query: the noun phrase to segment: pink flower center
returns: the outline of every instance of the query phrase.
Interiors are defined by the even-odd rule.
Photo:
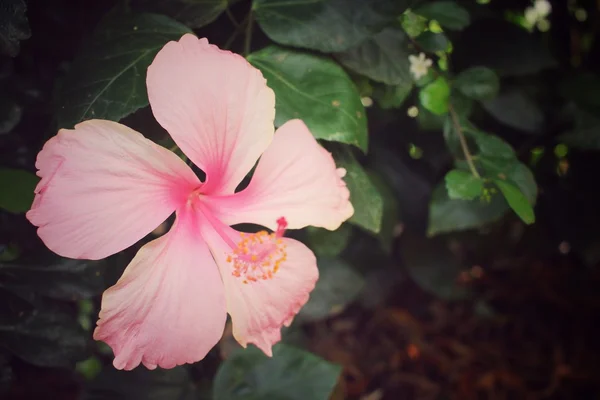
[[[241,239],[233,250],[233,254],[228,255],[227,262],[232,264],[233,268],[232,275],[239,278],[243,279],[243,283],[254,282],[261,280],[267,280],[272,278],[280,268],[281,264],[287,260],[286,247],[282,239],[283,234],[287,225],[285,218],[281,217],[277,222],[279,227],[275,232],[270,234],[265,231],[261,231],[251,234],[240,232]]]

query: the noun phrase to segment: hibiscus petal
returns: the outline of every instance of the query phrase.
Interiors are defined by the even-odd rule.
[[[201,183],[191,169],[173,153],[144,138],[140,133],[115,122],[100,120],[90,120],[77,125],[74,130],[62,130],[47,142],[37,158],[36,166],[41,180],[35,190],[36,194],[31,210],[26,215],[32,224],[39,227],[38,234],[50,250],[62,256],[74,258],[100,259],[127,248],[150,232],[166,219],[179,205],[186,201],[188,194]]]
[[[203,189],[203,193],[226,194],[232,193],[271,141],[274,131],[275,99],[273,91],[266,86],[266,82],[260,71],[253,67],[241,56],[209,44],[206,39],[199,39],[187,33],[177,42],[170,42],[160,51],[148,69],[147,80],[148,94],[152,110],[157,121],[167,130],[184,153],[207,174],[207,179]]]
[[[178,216],[176,223],[169,233],[145,245],[131,262],[118,282],[104,293],[98,324],[93,339],[104,341],[111,346],[115,355],[114,368],[130,370],[142,363],[148,368],[168,368],[201,360],[222,336],[226,318],[224,289],[219,273],[205,242],[201,239],[195,218],[187,216]]]
[[[349,199],[349,192],[342,178],[346,172],[343,168],[336,169],[335,163],[331,154],[318,144],[302,120],[290,120],[277,130],[272,143],[260,159],[249,186],[241,192],[228,196],[215,197],[207,196],[206,201],[218,218],[229,225],[241,223],[253,223],[265,226],[275,230],[277,226],[276,220],[283,215],[287,219],[289,229],[298,229],[310,225],[335,230],[346,220],[351,217],[354,211]]]
[[[242,346],[246,347],[248,343],[253,343],[270,357],[272,354],[271,347],[281,339],[281,327],[290,325],[295,315],[308,300],[310,292],[314,289],[318,276],[316,259],[312,251],[303,244],[295,240],[287,238],[280,238],[278,244],[285,255],[274,269],[274,261],[269,265],[263,264],[264,270],[272,273],[270,279],[251,280],[243,273],[239,275],[230,261],[231,247],[222,239],[223,235],[229,238],[229,242],[240,244],[240,233],[224,225],[218,228],[222,232],[218,234],[214,228],[204,225],[202,233],[207,242],[220,271],[224,283],[227,302],[227,310],[232,320],[233,335]]]

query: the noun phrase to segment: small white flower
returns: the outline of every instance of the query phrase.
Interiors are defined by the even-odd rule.
[[[428,74],[428,68],[432,66],[432,60],[427,58],[424,53],[421,53],[417,56],[413,55],[409,55],[410,67],[410,71],[413,75],[416,80],[418,80],[422,77]]]
[[[373,101],[370,97],[364,96],[366,97],[361,97],[361,102],[364,107],[370,107],[373,105]]]
[[[537,13],[539,19],[543,19],[547,17],[550,13],[552,9],[552,7],[549,1],[547,0],[535,0],[534,7]]]
[[[538,14],[537,10],[533,7],[529,7],[525,9],[524,15],[525,19],[530,26],[534,26],[538,20]]]

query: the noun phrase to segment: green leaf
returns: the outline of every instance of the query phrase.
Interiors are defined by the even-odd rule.
[[[221,364],[214,380],[213,395],[213,400],[260,400],[264,399],[287,400],[329,399],[341,372],[341,367],[330,363],[308,352],[282,344],[278,344],[273,347],[273,358],[268,357],[254,346],[246,349],[239,349]]]
[[[15,324],[8,324],[0,323],[0,345],[18,357],[34,365],[44,367],[73,367],[76,362],[87,358],[87,335],[78,323],[75,317],[59,308],[45,306],[44,308],[35,310],[32,314],[25,316]]]
[[[62,259],[49,265],[21,265],[0,263],[0,279],[3,285],[18,289],[24,292],[32,291],[36,294],[57,299],[73,301],[98,295],[106,288],[105,276],[106,263],[102,261]]]
[[[133,0],[132,7],[138,10],[142,10],[148,12],[154,12],[160,14],[164,14],[177,20],[192,28],[199,28],[209,24],[216,20],[228,7],[228,0],[171,0],[167,2],[160,0]]]
[[[531,134],[536,134],[541,130],[544,120],[544,114],[536,102],[520,88],[514,87],[501,92],[498,96],[490,100],[482,102],[484,109],[496,119],[506,125]]]
[[[445,78],[443,77],[438,77],[435,81],[422,88],[419,93],[419,98],[422,106],[431,112],[436,115],[443,115],[447,113],[448,109],[450,93],[450,88]]]
[[[440,184],[436,188],[433,193],[430,203],[428,229],[427,236],[434,236],[439,234],[466,230],[481,227],[489,223],[499,220],[506,212],[509,208],[502,196],[496,195],[491,197],[490,203],[479,200],[466,200],[450,199],[444,184]]]
[[[421,34],[415,38],[416,43],[424,50],[431,53],[442,52],[446,52],[450,45],[448,38],[442,33],[435,33],[430,31],[426,31]]]
[[[316,138],[355,145],[366,152],[368,144],[366,115],[357,90],[352,81],[342,68],[334,62],[325,58],[271,46],[247,56],[249,62],[261,71],[267,80],[267,84],[274,90],[276,97],[276,112],[275,123],[278,127],[290,119],[299,118],[303,120]]]
[[[139,109],[148,105],[146,85],[146,71],[158,51],[170,40],[179,40],[183,34],[191,32],[187,27],[162,15],[147,14],[116,16],[111,14],[98,26],[90,40],[84,44],[84,50],[77,58],[57,93],[56,103],[59,107],[57,113],[58,124],[60,128],[71,128],[81,121],[94,118],[113,120],[117,121]]]
[[[392,86],[386,85],[378,85],[374,86],[373,97],[382,109],[399,108],[402,106],[412,91],[413,87],[413,81],[409,81],[401,84]]]
[[[520,162],[516,158],[510,159],[488,156],[479,158],[478,163],[482,165],[484,176],[493,180],[499,179],[508,181],[516,185],[524,194],[531,205],[535,205],[537,196],[537,185],[531,171],[527,166]]]
[[[481,178],[475,177],[471,172],[456,169],[448,172],[445,177],[446,186],[448,193],[448,197],[451,199],[456,199],[471,200],[481,196],[483,188],[483,182]]]
[[[308,243],[310,248],[314,251],[316,255],[326,257],[334,257],[340,254],[345,249],[350,237],[352,230],[351,226],[347,224],[342,224],[337,230],[333,231],[321,228],[311,227],[307,227]]]
[[[468,296],[469,293],[466,288],[458,284],[458,279],[459,275],[463,269],[454,255],[448,249],[441,240],[407,236],[401,242],[401,252],[405,267],[413,280],[425,291],[445,301],[461,300]]]
[[[379,234],[377,235],[383,248],[386,252],[391,253],[393,249],[394,234],[399,218],[399,206],[393,189],[381,173],[369,169],[368,174],[371,181],[375,186],[383,199],[383,213],[382,222]]]
[[[600,101],[598,94],[600,91],[600,76],[592,73],[577,73],[560,83],[560,91],[562,95],[568,99],[573,101],[581,108],[593,114],[597,114],[600,113]]]
[[[324,319],[328,317],[336,315],[343,311],[347,305],[356,299],[360,293],[364,285],[364,278],[350,266],[340,259],[322,258],[318,258],[319,276],[315,289],[311,292],[309,300],[298,314],[297,318],[302,321],[314,321]]]
[[[600,150],[600,120],[594,116],[590,115],[585,115],[585,117],[580,119],[576,124],[575,128],[559,136],[557,140],[571,147],[583,150]]]
[[[499,78],[493,70],[485,67],[473,67],[459,73],[455,81],[455,87],[465,95],[476,100],[488,100],[494,98],[498,93],[500,85]]]
[[[498,179],[494,181],[501,191],[509,205],[522,220],[527,224],[531,224],[535,222],[535,217],[533,208],[525,195],[514,185],[508,182]]]
[[[81,400],[113,400],[117,399],[128,400],[199,400],[198,392],[191,380],[188,371],[181,365],[171,369],[161,369],[149,370],[143,367],[139,367],[129,371],[117,370],[111,366],[106,366],[98,376],[87,385]]]
[[[277,43],[327,52],[340,52],[357,45],[395,20],[408,6],[411,1],[403,0],[380,0],[373,2],[357,0],[254,0],[253,9],[258,23],[267,36]]]
[[[415,38],[425,31],[427,26],[427,19],[421,16],[416,14],[410,10],[406,10],[401,16],[400,19],[401,25],[404,30],[411,38]]]
[[[0,4],[0,53],[5,54],[11,57],[15,57],[18,53],[20,48],[20,41],[27,39],[31,36],[31,32],[29,26],[26,14],[27,9],[26,4],[23,0],[3,0]]]
[[[21,213],[26,212],[30,208],[34,198],[34,190],[39,180],[37,176],[27,171],[7,168],[0,168],[0,208],[13,213]]]
[[[468,11],[453,1],[434,1],[421,6],[413,11],[416,13],[431,20],[435,20],[442,26],[451,30],[461,30],[467,27],[470,23],[470,16]]]
[[[366,172],[357,161],[349,148],[338,146],[333,153],[337,166],[346,169],[347,173],[344,179],[350,192],[350,200],[354,208],[354,214],[348,221],[376,234],[380,231],[383,212],[383,199],[375,186],[370,180]]]
[[[336,58],[346,67],[375,81],[391,85],[406,84],[413,81],[410,72],[410,65],[408,57],[411,53],[409,52],[407,35],[399,28],[386,28],[378,34],[345,52],[336,54]]]
[[[473,137],[478,147],[479,153],[482,155],[499,158],[516,159],[516,154],[512,146],[496,135],[486,133],[476,130],[467,130],[468,134]]]

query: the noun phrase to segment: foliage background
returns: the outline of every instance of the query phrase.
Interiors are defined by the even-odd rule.
[[[118,399],[253,399],[542,398],[593,398],[598,395],[599,263],[597,152],[600,148],[599,3],[592,0],[553,1],[548,26],[528,26],[523,16],[529,1],[307,0],[132,0],[128,1],[0,0],[0,393],[3,398]],[[166,230],[163,225],[133,248],[98,262],[63,259],[48,252],[22,214],[32,203],[36,152],[57,130],[91,118],[118,119],[166,147],[177,150],[148,110],[144,71],[163,44],[192,30],[219,46],[245,55],[264,75],[277,96],[277,126],[291,118],[302,118],[348,173],[346,178],[357,214],[336,232],[308,229],[293,233],[317,253],[322,279],[270,360],[253,348],[241,352],[227,330],[220,344],[201,363],[169,370],[121,372],[113,369],[111,349],[90,339],[102,291],[114,283],[140,246]],[[427,76],[414,81],[408,57],[422,52],[434,62]]]

